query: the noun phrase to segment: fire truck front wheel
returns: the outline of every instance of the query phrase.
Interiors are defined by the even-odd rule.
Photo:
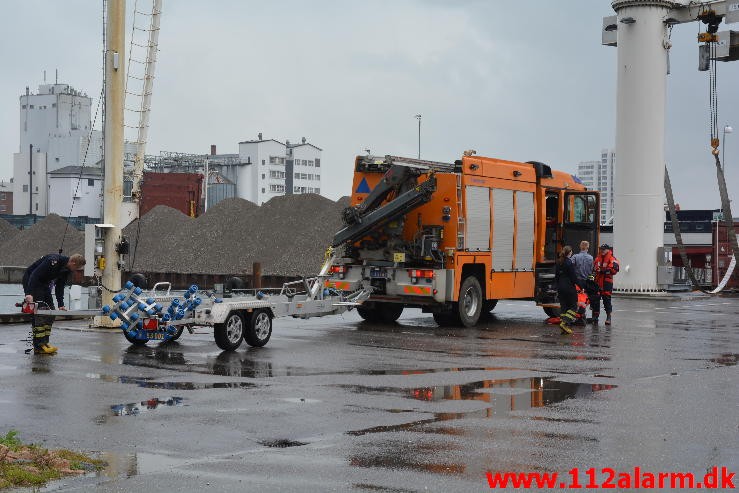
[[[257,309],[246,316],[246,328],[244,337],[248,345],[255,347],[261,347],[267,344],[271,336],[272,328],[272,318],[267,310],[263,309]]]
[[[460,322],[466,327],[472,327],[476,325],[480,317],[483,306],[483,299],[482,290],[478,279],[474,276],[469,276],[464,279],[460,288],[459,300],[456,307]]]
[[[237,349],[241,345],[244,335],[244,320],[240,313],[234,311],[229,314],[224,323],[214,325],[214,338],[216,343],[220,349],[232,351]]]

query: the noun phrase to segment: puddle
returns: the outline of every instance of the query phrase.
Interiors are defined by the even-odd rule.
[[[156,389],[185,390],[219,389],[240,388],[244,389],[256,387],[256,384],[248,382],[179,382],[169,382],[157,381],[150,377],[138,377],[116,376],[101,374],[89,373],[85,375],[89,378],[99,379],[108,382],[113,382],[136,385],[143,388]]]
[[[718,364],[724,366],[736,366],[739,359],[739,354],[724,353],[717,357],[709,360],[710,362]]]
[[[278,440],[264,441],[257,442],[264,446],[274,448],[285,448],[298,446],[302,446],[308,444],[305,442],[303,442],[286,439],[279,439]]]
[[[524,378],[477,381],[460,385],[437,386],[408,389],[384,389],[386,393],[401,393],[406,398],[428,402],[435,402],[471,400],[483,402],[487,404],[481,409],[462,412],[434,412],[433,417],[408,423],[374,427],[346,432],[350,435],[359,436],[366,434],[405,431],[419,431],[425,425],[451,420],[466,418],[486,418],[506,416],[515,411],[523,411],[552,405],[569,399],[586,397],[596,392],[613,389],[617,385],[572,383],[549,378],[530,377]],[[355,392],[365,393],[368,389],[364,387],[353,387]],[[426,412],[421,408],[414,411],[421,413]],[[379,389],[371,388],[369,392],[375,392]]]
[[[110,406],[112,414],[115,416],[135,416],[147,413],[165,407],[183,406],[184,397],[168,397],[164,399],[154,398],[136,403],[118,404]]]

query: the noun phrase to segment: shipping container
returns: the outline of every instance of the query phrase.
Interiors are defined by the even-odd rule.
[[[728,229],[724,222],[714,223],[713,224],[713,246],[712,257],[718,270],[714,269],[713,285],[716,286],[723,278],[727,270],[733,254],[730,240],[729,239]],[[725,289],[734,290],[739,289],[739,266],[737,266],[726,285]],[[734,225],[735,231],[739,231],[739,221],[735,220]]]
[[[158,205],[164,205],[178,210],[191,217],[198,217],[201,212],[201,201],[203,181],[203,175],[199,173],[168,173],[144,172],[141,189],[142,193],[140,211],[141,216]]]

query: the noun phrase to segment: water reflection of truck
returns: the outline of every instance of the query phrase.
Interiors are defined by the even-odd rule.
[[[345,227],[335,235],[333,246],[346,248],[344,254],[331,269],[332,275],[325,287],[354,292],[369,282],[373,288],[370,299],[356,310],[367,321],[388,322],[398,319],[404,307],[419,307],[441,324],[475,325],[483,312],[492,310],[499,299],[531,299],[552,315],[559,308],[553,282],[556,255],[566,243],[576,248],[581,240],[589,240],[593,254],[597,244],[600,209],[598,192],[588,190],[573,176],[538,162],[518,163],[468,154],[452,164],[389,156],[360,156],[356,158],[351,205],[343,214]]]

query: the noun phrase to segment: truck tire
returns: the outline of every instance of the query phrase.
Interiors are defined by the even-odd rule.
[[[482,311],[483,301],[482,289],[478,280],[475,276],[468,276],[461,284],[458,303],[456,305],[459,320],[464,327],[472,327],[476,325],[480,317]]]
[[[560,308],[556,307],[543,307],[543,309],[547,316],[552,317],[559,317],[561,313],[561,312]]]
[[[496,306],[498,302],[498,300],[487,300],[483,302],[482,310],[484,313],[488,313],[493,311]]]
[[[460,324],[459,318],[458,318],[456,313],[450,312],[436,312],[432,314],[434,320],[438,325],[442,327],[459,326]]]
[[[364,306],[357,306],[356,310],[360,317],[367,322],[378,323],[380,322],[379,316],[373,306],[372,308],[362,305]]]
[[[401,315],[404,308],[404,304],[384,302],[375,302],[370,306],[358,306],[357,309],[358,314],[365,320],[372,323],[391,324],[395,322]]]
[[[272,318],[268,310],[264,309],[255,309],[253,312],[247,315],[245,320],[246,324],[246,329],[244,337],[248,345],[255,347],[262,347],[267,344],[271,336],[272,328]]]
[[[241,344],[244,337],[244,320],[239,312],[233,311],[227,317],[225,323],[217,324],[214,325],[214,338],[217,345],[220,349],[230,351],[236,350]]]

